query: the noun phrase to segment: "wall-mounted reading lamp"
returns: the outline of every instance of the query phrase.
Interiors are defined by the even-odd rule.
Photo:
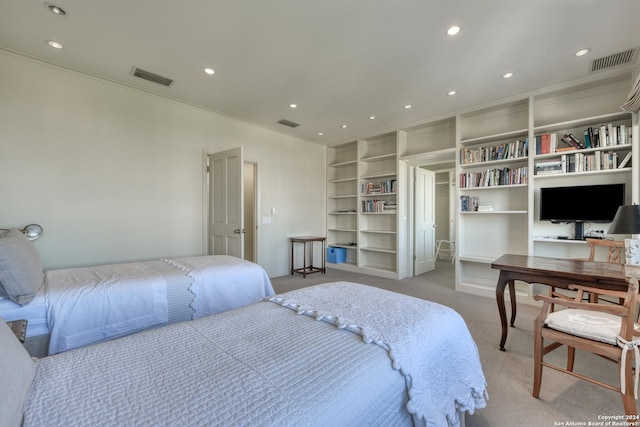
[[[24,227],[24,228],[18,230],[20,231],[30,240],[35,240],[39,238],[42,234],[43,232],[43,227],[37,224],[29,224]],[[9,230],[7,229],[0,229],[1,230]]]

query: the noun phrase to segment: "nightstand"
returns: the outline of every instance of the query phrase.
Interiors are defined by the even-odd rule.
[[[17,320],[6,322],[9,327],[14,333],[18,338],[21,343],[25,342],[27,326],[28,321],[25,319]]]

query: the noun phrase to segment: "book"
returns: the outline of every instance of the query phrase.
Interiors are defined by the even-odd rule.
[[[574,134],[570,133],[564,136],[567,137],[576,144],[577,148],[582,149],[586,148],[586,147]]]
[[[590,148],[592,147],[590,134],[589,133],[588,129],[584,131],[583,136],[584,134],[585,144],[586,148]]]
[[[620,168],[624,168],[630,160],[633,153],[629,152],[627,154],[617,167]]]
[[[581,146],[573,139],[568,135],[570,134],[565,134],[561,139],[564,143],[577,149],[581,149]]]
[[[566,147],[562,147],[556,148],[556,152],[562,152],[573,151],[577,150],[577,148],[572,146],[568,146]]]

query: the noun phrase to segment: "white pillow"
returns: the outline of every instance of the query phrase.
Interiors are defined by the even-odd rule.
[[[44,275],[39,254],[33,244],[23,233],[16,229],[12,229],[7,232],[0,234],[0,296],[5,297],[22,306],[31,302],[43,283]]]
[[[2,414],[2,425],[13,426],[20,426],[23,417],[25,401],[35,373],[35,365],[28,353],[2,318],[0,318],[0,414]]]

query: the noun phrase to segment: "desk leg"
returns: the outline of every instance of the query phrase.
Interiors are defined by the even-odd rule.
[[[291,241],[291,263],[290,274],[293,275],[294,275],[294,243],[295,242]]]
[[[509,286],[512,313],[510,323],[513,328],[516,316],[515,284],[513,280],[501,270],[496,287],[496,298],[501,322],[502,332],[499,348],[501,351],[505,351],[505,345],[508,332],[507,320],[504,296],[504,291],[507,285]]]

